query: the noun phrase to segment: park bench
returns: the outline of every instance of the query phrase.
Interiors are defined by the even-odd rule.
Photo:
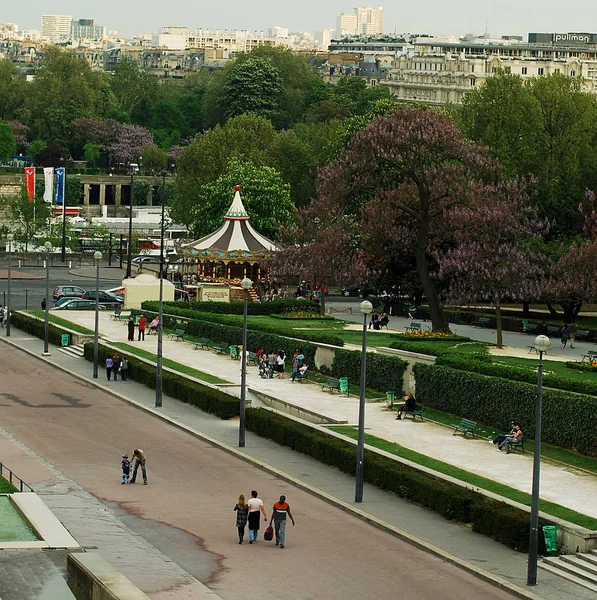
[[[590,331],[588,330],[583,330],[579,329],[576,333],[576,339],[579,340],[583,339],[584,340],[588,340],[588,339],[590,335]]]
[[[406,404],[401,404],[397,406],[397,410],[406,416],[410,415],[414,421],[418,415],[423,421],[422,415],[424,411],[424,407],[421,405],[415,404],[414,408],[410,411],[406,410]]]
[[[221,343],[213,347],[213,349],[216,353],[227,354],[229,346],[226,342],[221,342]]]
[[[205,349],[209,350],[209,338],[200,338],[198,342],[195,342],[194,347],[195,350],[201,349]]]
[[[170,334],[170,339],[172,339],[178,341],[184,340],[185,329],[175,329],[175,331],[171,333]]]
[[[490,327],[490,318],[485,317],[481,317],[474,321],[472,322],[473,326],[480,328]]]
[[[297,380],[301,382],[308,380],[309,369],[307,366],[307,369],[302,373],[298,372],[294,377],[293,381]]]
[[[529,323],[525,321],[523,321],[522,326],[523,333],[530,334],[534,334],[536,333],[538,328],[538,324],[536,323]]]
[[[511,451],[515,451],[518,448],[520,448],[524,454],[526,452],[524,446],[525,443],[527,439],[527,435],[523,435],[523,437],[519,440],[515,441],[511,441],[509,442],[509,446]]]
[[[597,351],[588,351],[587,353],[582,355],[581,360],[582,364],[586,362],[590,364],[597,362]]]
[[[407,332],[416,333],[422,331],[422,327],[421,323],[414,322],[405,328],[406,333]]]
[[[462,417],[460,423],[452,425],[455,431],[454,431],[453,435],[456,435],[459,431],[463,432],[465,438],[467,433],[471,433],[474,438],[474,432],[477,426],[477,423],[471,420]]]
[[[527,348],[529,348],[529,354],[534,352],[538,354],[540,353],[534,345],[528,345]],[[547,354],[547,350],[542,351],[546,354]]]
[[[557,326],[548,326],[548,336],[551,337],[560,337],[561,333],[561,328]]]
[[[321,384],[322,386],[322,391],[326,389],[326,388],[330,390],[331,394],[336,389],[339,393],[340,391],[340,380],[336,378],[329,377],[326,382]]]
[[[258,365],[258,358],[256,353],[252,352],[249,351],[247,357],[247,364],[251,364]]]

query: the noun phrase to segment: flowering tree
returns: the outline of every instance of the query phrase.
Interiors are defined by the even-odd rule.
[[[525,300],[539,297],[543,278],[542,258],[530,249],[530,243],[534,237],[538,238],[545,230],[546,224],[538,218],[536,207],[530,205],[525,186],[518,181],[509,181],[496,185],[478,186],[474,204],[470,206],[455,206],[449,213],[448,223],[453,232],[453,245],[445,251],[436,250],[436,258],[440,267],[438,276],[448,282],[448,293],[451,300],[474,302],[480,300],[490,300],[495,306],[497,322],[497,346],[501,348],[503,344],[501,312],[501,305],[505,296],[513,300]]]
[[[137,162],[144,149],[154,144],[153,137],[149,131],[142,127],[137,125],[121,124],[118,135],[118,139],[108,146],[108,150],[114,160],[125,164]]]
[[[27,135],[30,128],[22,123],[18,121],[6,121],[12,128],[13,133],[15,137],[17,147],[24,150],[28,147]]]
[[[122,125],[114,119],[103,119],[79,118],[74,120],[73,124],[76,132],[87,142],[99,145],[100,147],[105,148],[116,141],[119,136]]]

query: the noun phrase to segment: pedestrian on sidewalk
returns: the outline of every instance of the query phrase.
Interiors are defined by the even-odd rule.
[[[146,470],[146,460],[145,453],[140,449],[135,449],[133,453],[134,466],[133,469],[133,475],[130,483],[135,483],[138,469],[140,465],[141,466],[144,483],[146,485],[148,484]]]
[[[135,326],[134,319],[131,317],[128,322],[127,327],[128,325],[128,341],[134,341]]]
[[[44,310],[46,309],[46,298],[44,297],[41,302],[41,309]]]
[[[114,362],[112,357],[107,357],[105,362],[107,379],[110,381],[114,365]]]
[[[258,498],[258,492],[254,490],[251,493],[251,497],[248,502],[248,509],[249,543],[251,544],[258,539],[260,520],[260,513],[262,513],[266,522],[267,522],[267,518],[265,508],[262,500]]]
[[[113,367],[114,381],[117,381],[117,375],[119,371],[121,363],[121,361],[120,357],[118,353],[115,353],[112,358],[113,362]]]
[[[280,548],[284,548],[285,544],[285,534],[287,515],[291,520],[294,527],[295,522],[289,506],[284,495],[281,495],[278,502],[274,503],[270,523],[273,521],[274,525],[276,542],[276,546],[280,546]]]
[[[273,378],[273,374],[276,368],[277,364],[277,356],[275,352],[270,352],[268,356],[268,366],[269,378]]]
[[[128,370],[128,360],[124,357],[123,357],[120,365],[120,369],[122,381],[126,381],[127,380]]]
[[[285,369],[285,355],[283,350],[279,350],[277,354],[276,363],[277,378],[284,379]]]
[[[147,320],[144,316],[145,315],[141,315],[138,322],[138,341],[141,341],[142,338],[144,342],[145,336],[145,331]]]
[[[574,320],[573,319],[571,323],[569,326],[569,336],[570,348],[574,350],[574,344],[578,328]]]
[[[569,336],[569,330],[568,325],[569,324],[565,323],[561,330],[561,338],[562,348],[566,348]]]
[[[0,327],[4,327],[5,310],[3,306],[0,306]]]
[[[122,459],[121,463],[122,473],[121,484],[129,483],[130,473],[131,464],[129,460],[128,454],[122,454]]]
[[[236,523],[238,534],[239,540],[239,544],[243,544],[245,529],[247,522],[249,509],[245,499],[245,496],[241,494],[239,497],[238,501],[233,510],[236,511]]]

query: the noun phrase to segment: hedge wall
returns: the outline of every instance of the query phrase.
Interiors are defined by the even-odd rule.
[[[45,323],[32,316],[16,312],[11,312],[10,322],[12,326],[28,333],[43,340]],[[61,335],[68,332],[62,328],[55,325],[50,322],[49,327],[48,339],[50,344],[60,346],[61,344]]]
[[[375,486],[392,492],[403,498],[432,510],[448,519],[472,524],[473,530],[486,535],[521,552],[528,552],[529,526],[529,513],[485,497],[469,489],[437,479],[408,466],[370,451],[365,450],[364,480]],[[247,412],[247,429],[259,435],[316,459],[351,475],[355,473],[356,457],[356,446],[348,442],[264,409],[250,408]],[[545,552],[543,536],[539,536],[540,554]],[[540,526],[549,524],[541,518]]]
[[[238,398],[186,378],[185,376],[176,374],[163,370],[162,375],[162,389],[164,393],[183,402],[193,405],[204,411],[215,415],[223,419],[228,419],[238,415],[240,404]],[[134,356],[118,351],[121,356],[126,356],[129,363],[128,378],[155,390],[156,374],[156,367],[145,362]],[[99,343],[99,366],[103,366],[107,357],[114,354],[115,350],[107,347]],[[93,362],[93,343],[89,342],[84,345],[84,357],[89,361]]]
[[[383,355],[375,353],[367,353],[366,384],[367,388],[381,392],[394,391],[397,396],[402,395],[404,373],[408,363],[397,357]],[[335,355],[331,371],[333,377],[348,377],[350,382],[358,385],[360,381],[361,365],[361,352],[345,350],[335,350]]]
[[[314,301],[291,299],[260,303],[258,302],[249,302],[247,305],[247,313],[250,315],[269,315],[275,313],[279,313],[299,311],[308,309],[318,311],[320,310],[320,304]],[[228,314],[243,315],[244,311],[244,302],[188,302],[176,301],[174,302],[165,302],[164,305],[177,308],[194,310],[219,314]]]
[[[345,343],[340,337],[323,332],[315,331],[301,331],[291,330],[280,321],[280,325],[273,323],[269,325],[260,322],[258,331],[295,339],[299,336],[301,340],[305,340],[342,347]],[[167,314],[210,323],[219,323],[226,326],[235,328],[242,331],[237,318],[231,316],[226,314],[212,314],[190,309],[188,307],[188,303],[181,303],[187,308],[182,308],[178,306],[170,306],[171,303],[167,303],[163,312]],[[144,311],[150,311],[156,313],[159,311],[159,303],[155,301],[147,301],[142,303],[142,307]],[[249,322],[248,331],[255,331],[254,327]],[[202,303],[191,303],[194,304],[204,304]]]
[[[513,420],[519,420],[525,433],[533,438],[535,417],[536,385],[462,371],[439,365],[427,365],[419,363],[414,366],[418,403],[502,429]],[[543,389],[542,441],[564,448],[568,448],[592,456],[597,456],[597,398],[589,396],[550,389]]]

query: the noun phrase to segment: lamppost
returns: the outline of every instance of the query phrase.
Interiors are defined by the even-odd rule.
[[[247,345],[247,317],[248,291],[253,287],[253,282],[248,278],[244,278],[241,282],[241,286],[244,291],[243,331],[241,361],[241,389],[240,412],[239,447],[245,447],[245,433],[246,427],[245,423],[246,411],[246,387]]]
[[[363,316],[362,351],[361,363],[360,386],[359,412],[358,429],[357,457],[356,476],[355,502],[359,503],[362,502],[363,492],[364,456],[364,433],[365,411],[366,361],[367,337],[367,325],[368,317],[373,309],[373,304],[366,300],[360,303],[359,309]]]
[[[163,354],[162,350],[163,330],[162,322],[163,320],[163,280],[165,275],[167,278],[168,266],[168,259],[166,256],[165,263],[166,267],[164,272],[164,262],[163,257],[160,263],[160,276],[159,299],[159,310],[158,317],[159,321],[157,335],[158,335],[157,348],[156,388],[155,407],[157,408],[162,407],[162,372]]]
[[[127,248],[127,262],[126,273],[125,277],[130,279],[132,271],[132,230],[133,210],[134,188],[134,171],[131,167],[130,195],[129,214],[128,241]]]
[[[102,254],[99,250],[94,253],[94,257],[96,264],[96,291],[95,314],[94,346],[93,378],[98,379],[99,348],[98,338],[99,336],[99,282],[100,262],[102,258]]]
[[[61,262],[64,263],[66,262],[66,161],[62,155],[59,160],[60,164],[63,169],[62,192],[62,230],[61,253]],[[47,298],[47,303],[49,300]]]
[[[44,335],[44,345],[43,356],[49,356],[48,342],[49,340],[49,305],[50,301],[49,294],[49,254],[52,249],[52,244],[47,240],[44,244],[45,253],[46,269],[46,293],[45,312]]]
[[[537,573],[538,533],[539,496],[540,480],[540,456],[541,434],[542,404],[543,353],[547,351],[551,344],[550,338],[544,335],[538,335],[534,341],[534,345],[539,354],[537,393],[535,416],[535,431],[532,486],[532,498],[529,543],[528,569],[527,576],[527,585],[536,585]]]
[[[166,174],[165,169],[162,173],[161,209],[161,227],[160,250],[160,278],[164,277],[163,276],[164,248],[164,234],[165,206],[165,196]]]
[[[8,248],[8,277],[7,302],[5,319],[6,323],[6,337],[10,337],[10,321],[11,299],[11,264],[12,244],[14,237],[12,233],[7,234]]]

